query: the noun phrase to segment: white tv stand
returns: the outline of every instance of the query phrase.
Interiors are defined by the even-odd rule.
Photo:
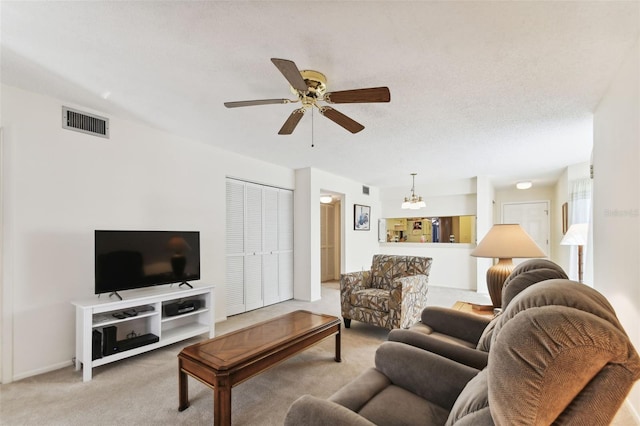
[[[207,333],[209,338],[214,337],[214,286],[206,286],[183,289],[175,285],[171,287],[165,285],[121,292],[124,300],[115,300],[105,295],[82,301],[71,302],[76,308],[76,352],[75,365],[76,371],[83,367],[83,381],[91,381],[93,368],[149,351],[199,335]],[[106,326],[117,326],[117,340],[123,340],[130,336],[150,333],[160,337],[157,342],[104,356],[100,350],[100,358],[92,359],[93,351],[93,330],[103,331]],[[199,309],[186,313],[173,316],[165,315],[163,305],[197,298],[201,304]],[[116,318],[113,314],[119,315],[124,311],[138,308],[135,316]]]

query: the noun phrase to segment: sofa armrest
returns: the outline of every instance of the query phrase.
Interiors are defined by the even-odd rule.
[[[371,287],[372,277],[371,271],[359,271],[355,272],[341,274],[340,281],[340,293],[341,313],[346,318],[351,318],[351,294],[356,291]]]
[[[310,426],[324,426],[328,425],[345,426],[351,425],[358,426],[375,426],[374,424],[356,413],[336,403],[309,395],[304,395],[296,400],[290,407],[286,415],[284,422],[284,426],[297,426],[301,425]]]
[[[451,343],[435,337],[411,330],[394,329],[389,332],[388,340],[407,344],[415,347],[426,350],[471,367],[481,370],[487,367],[488,353],[480,350],[468,348],[457,344]]]
[[[371,287],[371,279],[372,275],[370,270],[365,271],[360,271],[341,274],[340,281],[340,288],[341,292],[351,292],[356,290],[360,290]]]
[[[400,309],[408,299],[412,293],[420,296],[420,300],[424,300],[426,304],[426,297],[428,289],[428,275],[419,274],[417,275],[402,277],[394,279],[391,284],[390,305],[390,309]]]
[[[458,396],[469,381],[478,374],[479,370],[451,360],[441,356],[406,344],[395,342],[385,342],[376,350],[375,361],[376,368],[389,379],[392,383],[405,389],[448,410],[452,408]]]
[[[428,281],[428,276],[423,274],[416,275],[397,278],[392,281],[391,285],[389,301],[389,308],[392,318],[392,323],[397,327],[404,328],[408,328],[420,319],[420,313],[427,303]]]
[[[484,330],[492,320],[487,317],[459,311],[454,309],[430,306],[425,308],[422,312],[421,317],[421,322],[425,325],[429,327],[434,331],[461,339],[476,345],[481,337]]]

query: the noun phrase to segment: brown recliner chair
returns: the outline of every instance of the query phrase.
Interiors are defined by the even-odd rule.
[[[570,424],[598,425],[610,423],[636,380],[640,377],[640,359],[606,299],[596,291],[584,285],[566,280],[550,280],[522,291],[507,308],[494,327],[488,365],[481,371],[425,350],[397,342],[384,342],[376,352],[375,367],[366,371],[326,400],[307,395],[296,400],[290,408],[285,419],[285,425],[314,425],[337,424],[362,425],[531,425]]]
[[[388,340],[409,344],[441,355],[451,359],[479,369],[485,368],[487,363],[491,332],[499,316],[492,319],[485,316],[481,316],[463,312],[454,309],[439,307],[426,307],[421,314],[421,321],[415,324],[407,330],[393,330],[389,333]],[[514,297],[530,286],[549,279],[568,279],[567,275],[560,266],[549,260],[543,259],[532,259],[519,264],[512,272],[504,283],[502,294],[502,308],[504,312]]]

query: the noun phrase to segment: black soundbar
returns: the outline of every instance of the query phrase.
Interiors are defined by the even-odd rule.
[[[129,350],[139,347],[154,343],[159,341],[159,337],[150,333],[123,340],[118,341],[117,344],[118,352]]]

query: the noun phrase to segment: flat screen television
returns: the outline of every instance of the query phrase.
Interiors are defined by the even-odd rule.
[[[200,255],[199,232],[195,231],[145,231],[95,230],[95,294],[109,293],[114,294],[121,298],[117,291],[165,284],[178,283],[189,285],[187,281],[200,280]]]

